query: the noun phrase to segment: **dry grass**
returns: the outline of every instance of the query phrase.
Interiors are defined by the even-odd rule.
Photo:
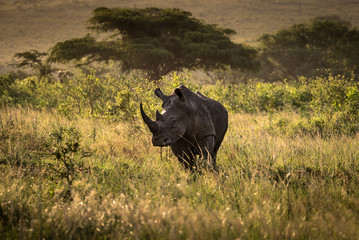
[[[135,124],[120,123],[110,124],[95,120],[74,117],[70,120],[54,112],[10,107],[2,107],[0,111],[0,133],[4,140],[0,144],[0,234],[6,238],[16,238],[87,239],[91,238],[138,239],[231,239],[239,238],[256,239],[357,239],[359,235],[359,194],[358,190],[359,168],[359,136],[336,136],[325,139],[318,136],[272,134],[265,128],[271,118],[267,115],[234,114],[230,116],[230,128],[218,155],[219,174],[208,172],[193,174],[184,171],[171,154],[167,150],[160,151],[150,145],[150,134],[141,123]],[[66,184],[61,178],[52,173],[45,163],[51,160],[51,156],[40,154],[47,151],[46,142],[51,132],[60,126],[74,126],[83,134],[81,144],[93,151],[93,155],[84,159],[89,171],[80,171],[71,189],[71,200],[64,199],[63,194]]]

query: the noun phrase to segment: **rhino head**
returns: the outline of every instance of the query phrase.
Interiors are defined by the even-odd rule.
[[[162,106],[163,110],[162,115],[157,109],[156,114],[156,121],[151,120],[148,116],[144,111],[141,102],[140,107],[141,114],[144,121],[146,123],[153,135],[152,142],[154,146],[169,146],[173,144],[183,137],[188,127],[191,122],[191,116],[194,116],[193,112],[194,110],[192,106],[188,95],[188,90],[191,94],[190,90],[183,86],[175,89],[171,95],[165,95],[159,88],[155,90],[155,95],[162,100]]]

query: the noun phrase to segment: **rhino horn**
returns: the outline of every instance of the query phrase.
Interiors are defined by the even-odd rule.
[[[164,118],[162,114],[161,115],[157,109],[156,114],[156,121],[160,121],[164,120]]]
[[[147,125],[152,133],[155,133],[159,131],[159,127],[157,122],[151,120],[146,114],[143,109],[142,103],[140,103],[140,105],[141,115],[144,121]]]
[[[161,88],[157,88],[155,91],[155,95],[160,98],[163,102],[166,102],[168,98],[169,97],[164,94],[163,93],[160,89]]]

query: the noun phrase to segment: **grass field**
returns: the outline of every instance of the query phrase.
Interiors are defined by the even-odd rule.
[[[7,239],[223,239],[359,239],[359,143],[357,109],[359,85],[341,78],[332,77],[321,82],[318,78],[312,85],[256,83],[253,88],[248,85],[228,85],[202,86],[202,90],[225,104],[230,112],[229,130],[219,151],[218,159],[219,173],[214,173],[203,168],[201,172],[193,173],[184,170],[168,149],[152,147],[150,133],[139,117],[138,110],[139,99],[130,99],[129,106],[134,102],[136,108],[130,120],[102,119],[95,110],[92,116],[71,112],[64,115],[62,102],[58,102],[59,108],[40,107],[48,100],[48,94],[58,97],[51,89],[62,89],[58,83],[37,84],[44,95],[40,95],[31,82],[28,94],[38,97],[31,106],[28,98],[25,104],[3,104],[0,111],[0,237]],[[300,111],[289,105],[295,102],[289,99],[298,95],[302,97],[312,94],[310,102],[303,102]],[[318,113],[329,117],[321,120],[313,114],[306,123],[302,115]],[[234,108],[235,104],[249,103],[240,110]],[[283,99],[287,99],[283,107],[275,110]],[[341,92],[347,98],[340,100],[336,92]],[[127,99],[126,91],[122,89],[119,95]],[[111,84],[102,79],[101,83],[111,88]],[[229,97],[231,88],[238,95]],[[19,87],[24,94],[24,80]],[[249,93],[250,98],[239,101]],[[350,131],[344,131],[348,125],[352,127]],[[117,80],[117,85],[126,86]],[[251,109],[258,104],[257,111]],[[147,103],[154,97],[148,96]],[[166,80],[161,87],[166,88]],[[137,83],[131,80],[135,88]]]
[[[354,81],[354,76],[324,76],[313,79],[301,77],[295,82],[262,83],[250,80],[246,83],[232,84],[220,82],[201,86],[200,79],[175,73],[155,84],[135,75],[120,76],[115,66],[110,65],[112,76],[97,74],[93,69],[85,74],[78,73],[63,82],[29,76],[24,79],[14,79],[9,75],[0,75],[0,239],[359,239],[359,83]],[[347,0],[297,0],[214,0],[210,1],[108,0],[103,1],[87,0],[0,0],[0,74],[9,71],[15,53],[34,49],[46,51],[57,42],[86,35],[86,22],[94,8],[101,6],[116,7],[176,7],[191,11],[195,17],[236,30],[235,41],[256,45],[255,41],[261,34],[277,30],[319,15],[336,14],[359,27],[359,1]],[[218,173],[203,168],[195,173],[184,170],[168,148],[156,148],[151,145],[151,134],[140,118],[139,103],[144,102],[145,109],[152,117],[161,104],[154,97],[153,90],[159,86],[167,94],[182,83],[223,103],[229,112],[229,128],[217,157]]]
[[[156,148],[150,146],[150,138],[147,130],[126,124],[111,125],[88,119],[68,120],[51,111],[38,112],[30,108],[1,108],[0,134],[6,141],[1,143],[1,161],[13,162],[1,166],[0,197],[2,226],[1,235],[6,238],[88,239],[93,238],[148,239],[264,239],[355,239],[359,238],[358,217],[359,137],[338,136],[327,139],[302,135],[294,137],[270,135],[264,128],[269,116],[261,115],[233,114],[230,118],[230,128],[218,155],[219,174],[208,172],[193,174],[184,171],[167,150],[163,149],[162,153]],[[66,181],[49,170],[54,159],[43,153],[49,150],[44,143],[52,131],[60,126],[74,127],[80,131],[82,136],[81,145],[94,152],[91,156],[84,158],[84,170],[78,169],[77,175],[71,187],[71,201],[64,200],[67,190]]]
[[[310,18],[323,15],[336,14],[350,22],[355,26],[359,26],[359,2],[350,0],[300,0],[296,1],[286,0],[205,0],[198,1],[186,0],[182,1],[172,0],[167,1],[151,0],[147,1],[143,0],[128,1],[108,0],[103,1],[87,0],[57,0],[53,1],[45,0],[2,0],[0,4],[0,73],[5,73],[11,68],[7,65],[15,61],[13,57],[15,53],[35,49],[41,51],[46,51],[57,43],[71,38],[84,36],[87,32],[86,25],[93,9],[100,6],[115,7],[172,7],[181,8],[192,12],[194,16],[209,23],[213,23],[236,30],[237,34],[233,39],[237,42],[255,44],[255,40],[264,33],[272,33],[280,29],[296,23],[308,21]]]

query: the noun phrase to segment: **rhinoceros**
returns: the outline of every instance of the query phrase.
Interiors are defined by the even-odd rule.
[[[162,115],[157,109],[156,114],[156,120],[154,121],[145,113],[141,101],[140,108],[141,114],[144,121],[153,135],[152,142],[154,146],[170,146],[173,153],[178,159],[187,169],[194,170],[198,164],[196,161],[196,156],[199,156],[207,162],[210,168],[216,169],[216,158],[217,152],[222,142],[228,127],[228,113],[222,104],[205,96],[199,92],[195,93],[182,85],[174,90],[171,95],[165,95],[158,87],[155,91],[155,95],[163,101],[162,106],[163,110]]]

